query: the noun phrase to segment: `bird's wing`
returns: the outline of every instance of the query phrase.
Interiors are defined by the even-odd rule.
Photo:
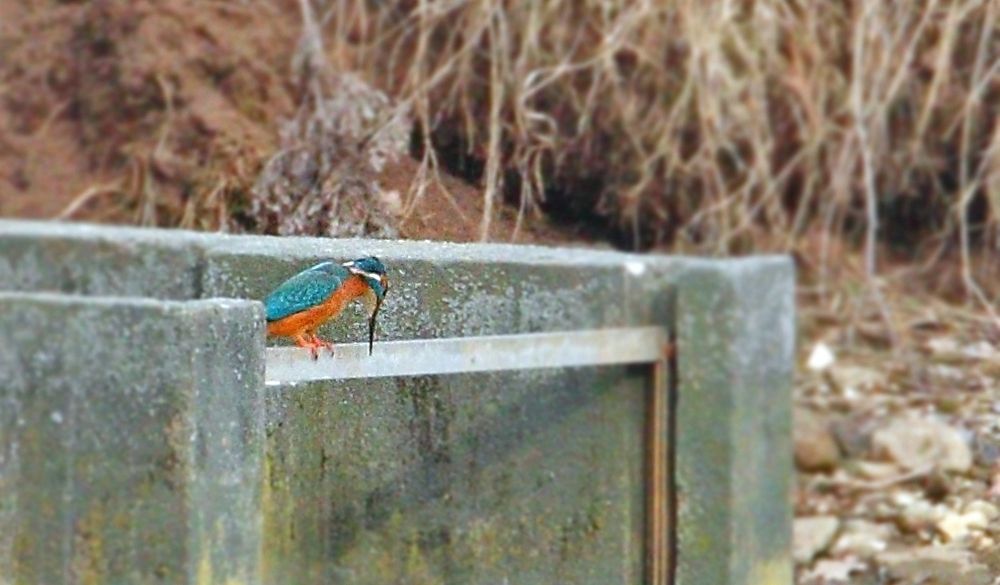
[[[274,321],[316,306],[328,299],[333,292],[342,285],[349,275],[348,271],[338,266],[328,266],[318,265],[295,275],[284,282],[265,299],[266,315],[267,321]]]

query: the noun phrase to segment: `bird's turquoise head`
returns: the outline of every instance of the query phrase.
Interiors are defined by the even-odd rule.
[[[349,261],[342,264],[352,274],[362,277],[368,286],[369,291],[362,297],[369,313],[370,347],[368,353],[372,354],[376,317],[389,288],[389,284],[386,274],[386,269],[384,265],[377,257],[372,256]]]
[[[380,302],[384,297],[389,287],[386,273],[386,269],[383,263],[376,257],[372,256],[349,261],[343,264],[351,273],[363,277],[375,296]]]

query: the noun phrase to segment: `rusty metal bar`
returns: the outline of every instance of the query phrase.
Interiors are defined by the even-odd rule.
[[[324,349],[315,361],[306,349],[295,347],[267,348],[266,353],[266,381],[268,385],[286,384],[322,380],[451,374],[511,370],[627,364],[655,363],[663,359],[662,350],[666,342],[666,333],[662,327],[643,327],[454,338],[428,339],[380,342],[376,344],[372,355],[368,355],[368,343],[337,344],[332,355]]]
[[[668,539],[670,532],[669,511],[671,486],[668,451],[668,412],[669,406],[668,361],[662,357],[653,364],[652,383],[647,401],[647,467],[645,492],[646,498],[646,583],[652,585],[666,585],[669,581],[670,551]]]

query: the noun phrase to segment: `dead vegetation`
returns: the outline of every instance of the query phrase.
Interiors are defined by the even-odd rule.
[[[474,236],[494,236],[490,226],[512,205],[518,222],[540,216],[591,226],[621,247],[716,254],[792,250],[821,281],[839,266],[838,249],[863,249],[862,273],[870,279],[894,258],[906,259],[909,272],[952,271],[937,279],[962,296],[980,292],[976,282],[995,282],[997,232],[995,206],[1000,205],[1000,28],[1000,3],[990,0],[891,2],[711,2],[624,0],[588,4],[572,0],[445,2],[425,0],[265,0],[226,2],[98,0],[84,4],[31,1],[5,7],[0,48],[0,144],[14,147],[0,157],[0,176],[14,191],[33,193],[63,189],[77,196],[61,215],[185,227],[291,233],[390,235],[417,208],[442,169],[461,176],[481,189]],[[387,200],[378,195],[385,177],[366,149],[402,151],[404,134],[419,166]],[[462,207],[447,190],[432,206]]]
[[[414,106],[426,156],[444,153],[451,168],[482,184],[487,206],[503,197],[526,210],[542,209],[555,216],[605,221],[624,238],[623,245],[640,249],[660,245],[707,254],[794,249],[803,236],[818,231],[864,247],[867,276],[877,273],[877,242],[911,259],[960,256],[966,292],[974,287],[971,249],[983,247],[994,260],[996,229],[992,206],[1000,202],[1000,132],[996,123],[1000,92],[1000,3],[968,0],[952,2],[647,2],[636,0],[591,3],[557,0],[521,4],[487,0],[459,3],[327,1],[321,9],[332,54],[351,55],[349,66]]]
[[[395,94],[414,100],[423,126],[457,135],[470,159],[479,156],[484,175],[517,168],[523,194],[534,202],[556,188],[589,195],[624,223],[650,223],[651,237],[670,238],[670,226],[685,227],[685,237],[715,248],[726,247],[761,226],[785,232],[792,239],[802,234],[811,218],[822,217],[832,228],[866,226],[864,218],[892,205],[891,197],[939,198],[942,210],[976,195],[996,180],[996,113],[1000,79],[1000,36],[995,28],[997,5],[989,2],[849,3],[706,3],[626,1],[585,5],[565,0],[507,6],[497,1],[451,4],[428,2],[383,3],[375,15],[365,11],[363,2],[329,1],[331,52],[341,43],[355,56],[353,65]],[[600,190],[586,184],[586,177],[603,183]]]

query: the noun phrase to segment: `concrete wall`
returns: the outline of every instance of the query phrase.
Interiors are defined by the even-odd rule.
[[[0,292],[0,373],[0,583],[259,583],[262,524],[256,511],[261,495],[263,340],[259,332],[263,317],[260,304],[241,301],[160,302],[142,299]]]
[[[246,474],[258,473],[260,490],[225,505],[250,524],[259,516],[263,525],[258,561],[208,563],[221,574],[246,574],[246,582],[289,583],[337,582],[478,583],[636,583],[641,575],[643,372],[634,369],[604,368],[267,387],[263,394],[221,394],[218,403],[198,402],[193,412],[204,418],[239,407],[244,422],[229,429],[257,428],[264,445],[253,450],[255,431],[245,431],[242,443],[260,459],[237,460]],[[0,289],[175,299],[222,297],[258,299],[284,278],[320,259],[378,255],[389,265],[392,288],[381,313],[378,340],[477,335],[646,324],[675,326],[681,353],[676,447],[679,496],[679,584],[790,583],[790,396],[794,310],[791,263],[779,258],[713,261],[517,246],[228,236],[88,226],[0,221]],[[244,359],[250,370],[223,366],[215,375],[243,373],[240,383],[259,383],[259,314],[243,317],[244,339],[222,344],[211,334],[213,359]],[[360,341],[367,336],[358,311],[322,332],[333,341]],[[0,584],[7,578],[3,563],[25,563],[0,526]],[[154,344],[156,360],[205,352],[174,344]],[[15,504],[0,509],[1,524],[36,513]],[[241,554],[254,546],[252,529],[245,541],[227,540]],[[12,476],[0,460],[0,503]],[[0,447],[21,444],[0,434]],[[93,425],[115,421],[95,415]],[[4,386],[0,406],[12,394]]]

